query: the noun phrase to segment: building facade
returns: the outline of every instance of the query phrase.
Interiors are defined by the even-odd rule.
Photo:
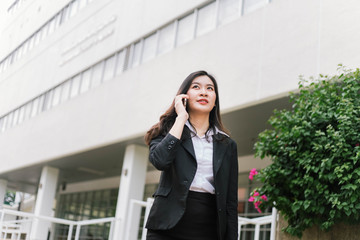
[[[315,76],[321,73],[334,74],[339,63],[355,68],[360,60],[358,43],[360,39],[359,2],[355,0],[338,1],[330,0],[157,0],[60,0],[56,1],[36,0],[4,0],[0,5],[0,161],[0,196],[8,189],[34,194],[36,198],[33,209],[34,213],[74,220],[80,220],[115,216],[119,219],[126,219],[129,200],[150,198],[157,186],[160,174],[147,161],[148,150],[143,141],[143,136],[170,104],[184,78],[193,71],[206,70],[215,76],[219,85],[223,121],[238,145],[239,175],[239,214],[245,216],[256,215],[254,210],[247,202],[248,194],[256,185],[248,181],[249,169],[265,167],[271,161],[255,159],[253,146],[259,132],[269,127],[266,122],[274,109],[289,108],[288,92],[297,89],[298,75]],[[37,234],[34,239],[42,237],[49,232],[52,239],[61,239],[69,231],[64,225],[48,226],[37,223],[32,226]],[[107,238],[109,223],[83,229],[82,236],[102,236]],[[114,235],[122,236],[126,223],[119,221]]]

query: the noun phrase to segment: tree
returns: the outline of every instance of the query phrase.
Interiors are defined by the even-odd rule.
[[[9,205],[11,206],[15,204],[15,202],[16,192],[14,191],[6,191],[4,199],[4,204]]]
[[[288,222],[285,231],[300,238],[304,230],[318,224],[322,230],[329,230],[335,223],[360,223],[360,217],[360,79],[360,70],[347,70],[340,66],[340,73],[335,76],[324,76],[308,81],[302,78],[299,84],[299,92],[290,94],[290,100],[293,104],[291,110],[275,111],[269,122],[272,128],[260,133],[255,144],[255,155],[263,158],[267,156],[271,158],[272,164],[260,171],[255,177],[263,182],[264,186],[256,190],[259,196],[266,195],[268,200],[257,206],[261,208],[272,206],[277,208]]]

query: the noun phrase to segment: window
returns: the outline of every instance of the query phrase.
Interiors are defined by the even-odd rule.
[[[53,92],[55,91],[51,90],[45,93],[44,107],[44,110],[49,110],[51,108],[52,100]]]
[[[140,41],[136,43],[131,47],[130,53],[131,55],[131,67],[132,67],[136,66],[140,64],[141,54],[142,42]]]
[[[219,16],[218,20],[220,24],[226,23],[233,19],[235,17],[239,16],[240,14],[240,7],[241,1],[237,0],[220,0],[219,3]]]
[[[55,29],[55,18],[53,18],[48,22],[49,28],[49,32],[48,33],[49,35],[53,33]]]
[[[37,31],[34,35],[35,41],[34,39],[34,44],[35,46],[39,44],[40,40],[40,31]]]
[[[14,59],[14,53],[11,53],[8,58],[9,60],[10,65],[13,61]]]
[[[113,78],[114,76],[115,71],[116,55],[114,55],[106,59],[105,63],[104,80],[105,81],[107,81]]]
[[[8,116],[7,115],[3,117],[2,120],[2,125],[0,130],[3,131],[5,131],[7,123]]]
[[[61,93],[60,102],[64,102],[65,101],[69,98],[71,83],[72,82],[68,80],[62,84],[62,89]]]
[[[194,13],[191,14],[179,20],[178,24],[178,28],[176,41],[176,45],[178,46],[183,44],[193,39],[194,38],[195,22],[195,17]]]
[[[25,107],[23,106],[19,108],[19,113],[18,122],[19,124],[23,122],[25,114]]]
[[[45,25],[44,26],[40,31],[40,41],[41,41],[45,38],[46,38],[48,30],[49,25],[47,24]]]
[[[19,59],[22,57],[23,53],[23,45],[20,45],[17,50],[16,50],[18,54],[17,57]],[[5,63],[7,62],[8,58],[6,58]]]
[[[144,39],[144,44],[143,51],[142,62],[148,61],[149,60],[155,57],[156,53],[157,43],[157,33],[155,33],[151,35]]]
[[[19,112],[19,108],[14,111],[13,112],[13,125],[17,125],[18,124]]]
[[[6,70],[9,65],[9,58],[6,58],[4,62],[4,68],[2,69]]]
[[[18,60],[18,53],[17,49],[15,49],[12,54],[13,54],[13,58],[14,62]],[[1,69],[0,71],[1,73]]]
[[[123,72],[125,69],[124,70],[125,65],[126,53],[126,49],[123,50],[117,54],[116,68],[116,72],[115,74],[117,75]]]
[[[216,2],[214,2],[210,4],[200,9],[199,9],[198,13],[197,30],[197,36],[204,34],[215,28],[216,22],[216,18],[215,20],[216,14]]]
[[[102,217],[111,217],[115,216],[115,212],[117,201],[118,189],[105,190],[93,191],[89,192],[73,193],[66,194],[60,195],[59,202],[59,207],[56,212],[56,217],[77,220],[84,220],[97,218]],[[92,234],[92,238],[97,239],[108,239],[109,235],[110,223],[103,224],[99,224],[89,225],[86,230]],[[57,223],[55,233],[55,239],[61,238],[61,235],[67,234],[69,226],[58,224]]]
[[[69,18],[73,17],[76,13],[77,13],[79,4],[77,3],[79,3],[78,0],[75,0],[70,3],[72,4],[69,4],[70,9],[70,13]]]
[[[32,105],[32,101],[29,102],[24,106],[25,110],[24,116],[24,120],[29,119],[31,115]]]
[[[80,86],[81,82],[81,75],[79,74],[75,76],[74,76],[71,81],[72,81],[71,88],[70,97],[72,98],[78,95],[79,93]]]
[[[33,100],[33,102],[32,107],[33,105],[31,113],[31,115],[29,116],[33,117],[37,115],[39,110],[39,97]]]
[[[17,48],[14,53],[15,57],[16,60],[20,58],[19,49],[20,48]]]
[[[44,109],[45,95],[46,94],[42,94],[39,98],[39,103],[37,112],[39,113],[43,111]]]
[[[54,90],[53,88],[53,95],[52,102],[51,106],[55,106],[59,104],[60,103],[60,99],[61,95],[62,85],[57,86]]]
[[[60,11],[55,17],[55,29],[57,29],[61,24],[62,11]]]
[[[81,83],[80,92],[81,93],[88,91],[90,87],[91,79],[91,69],[88,69],[82,73],[82,79]]]
[[[10,112],[8,115],[8,121],[7,128],[11,128],[14,124],[13,119],[14,115],[13,112]]]
[[[103,76],[104,66],[104,61],[101,61],[92,68],[91,86],[91,88],[93,88],[101,84]]]
[[[40,28],[38,32],[39,38],[39,43],[43,40],[45,36],[43,36],[44,34],[44,27]]]
[[[175,23],[172,23],[159,30],[158,53],[159,54],[161,54],[169,51],[174,47],[175,37]]]
[[[0,118],[0,132],[4,131],[3,130],[4,117]]]
[[[244,13],[247,13],[255,10],[263,6],[268,3],[268,0],[244,0]]]
[[[28,39],[29,45],[29,52],[34,46],[34,41],[35,39],[33,34],[29,40]]]
[[[70,7],[71,3],[65,7],[62,11],[62,15],[61,22],[62,23],[66,22],[69,18],[70,14]]]
[[[29,48],[29,41],[25,41],[27,42],[24,42],[23,47],[23,55],[27,53]]]

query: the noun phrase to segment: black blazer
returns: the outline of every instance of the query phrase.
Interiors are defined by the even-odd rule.
[[[170,229],[175,226],[183,215],[185,210],[187,195],[197,169],[197,164],[194,149],[190,135],[190,129],[185,125],[181,140],[180,140],[170,134],[163,136],[158,136],[151,141],[150,146],[149,160],[157,169],[162,171],[159,186],[154,195],[154,202],[152,207],[146,224],[146,228],[154,230],[161,230]],[[221,136],[213,137],[213,162],[214,180],[218,217],[218,231],[220,240],[236,240],[238,228],[237,208],[238,200],[237,196],[238,182],[238,174],[237,147],[235,142],[227,136],[223,135]],[[224,140],[215,140],[220,137]]]

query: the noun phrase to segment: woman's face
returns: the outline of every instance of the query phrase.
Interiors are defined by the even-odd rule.
[[[188,104],[188,108],[189,114],[194,113],[210,113],[211,111],[214,107],[216,98],[215,87],[211,79],[207,76],[203,75],[203,76],[196,77],[192,82],[192,83],[188,91],[187,92],[188,97],[189,95]]]

